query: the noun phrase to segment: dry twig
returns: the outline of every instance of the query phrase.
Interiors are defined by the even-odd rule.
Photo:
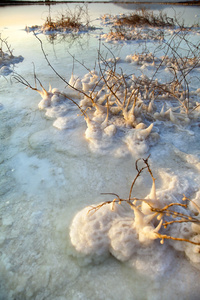
[[[116,204],[120,204],[123,202],[127,203],[134,211],[139,209],[139,206],[137,206],[133,203],[144,202],[149,206],[152,213],[153,213],[151,219],[156,217],[160,220],[160,224],[162,225],[161,229],[164,229],[177,223],[182,223],[187,222],[200,224],[200,220],[197,218],[185,213],[176,212],[175,208],[180,207],[184,208],[187,213],[187,204],[177,203],[171,203],[167,205],[162,208],[159,208],[152,204],[152,202],[148,199],[142,199],[134,197],[131,197],[133,186],[135,185],[136,181],[143,171],[147,169],[154,183],[155,179],[152,172],[148,161],[149,157],[146,159],[142,159],[144,166],[140,168],[138,167],[138,163],[140,159],[136,161],[135,166],[137,171],[137,175],[134,179],[130,189],[129,196],[128,198],[121,198],[118,194],[114,193],[101,193],[104,195],[113,195],[117,197],[110,201],[106,201],[96,206],[93,206],[87,213],[94,213],[98,210],[104,206],[108,204],[112,204],[112,210]],[[165,239],[169,239],[177,241],[186,242],[196,245],[200,245],[200,243],[195,242],[189,239],[177,237],[170,236],[163,233],[155,232],[155,236],[160,239],[162,244]],[[173,220],[167,220],[163,222],[165,217],[173,217]],[[187,200],[192,201],[184,196],[183,200]],[[200,212],[200,208],[197,206],[198,211]],[[172,206],[174,209],[172,210]]]

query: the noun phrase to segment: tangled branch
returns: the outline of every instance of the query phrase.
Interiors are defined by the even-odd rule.
[[[140,217],[149,222],[144,222],[143,226],[151,225],[152,220],[156,218],[160,221],[156,228],[154,228],[153,233],[153,239],[159,238],[161,241],[161,245],[165,239],[170,239],[176,241],[187,242],[196,245],[200,245],[200,243],[192,241],[192,240],[185,238],[176,237],[162,233],[158,232],[159,231],[167,228],[167,227],[177,223],[183,223],[187,222],[193,223],[200,224],[200,219],[189,214],[187,214],[188,208],[187,204],[173,202],[163,207],[158,207],[160,203],[159,202],[157,207],[155,199],[143,199],[135,197],[131,197],[133,188],[138,178],[145,169],[147,169],[153,181],[152,187],[154,190],[155,179],[154,177],[148,161],[149,157],[145,158],[147,159],[140,159],[136,161],[135,166],[137,174],[132,182],[128,198],[121,198],[118,194],[114,193],[101,193],[104,195],[112,195],[116,197],[111,201],[106,201],[100,204],[89,209],[88,214],[97,212],[97,210],[101,209],[104,205],[112,204],[112,210],[114,210],[116,204],[120,204],[123,202],[127,203],[132,210],[133,208],[135,215],[135,219],[139,213]],[[151,213],[148,215],[144,215],[138,204],[143,202],[148,205]],[[179,207],[185,209],[186,213],[181,213],[175,210]],[[141,160],[142,160],[145,165],[139,168],[138,163]],[[184,196],[183,198],[184,202],[186,200],[191,201],[190,199]],[[200,213],[200,209],[196,203],[195,206]],[[139,229],[143,230],[140,223]],[[137,223],[136,228],[137,230]]]

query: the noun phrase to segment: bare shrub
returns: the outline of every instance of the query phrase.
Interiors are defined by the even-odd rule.
[[[190,76],[193,70],[200,65],[200,46],[190,42],[185,31],[184,34],[175,33],[170,39],[157,48],[152,54],[148,55],[146,53],[138,55],[134,54],[130,59],[138,59],[141,63],[145,61],[153,63],[155,70],[151,78],[145,75],[137,76],[133,74],[125,74],[122,69],[117,68],[118,60],[109,48],[105,47],[111,59],[104,55],[100,45],[98,53],[98,70],[89,70],[83,65],[87,71],[91,82],[86,83],[72,74],[72,78],[68,81],[59,74],[52,65],[49,60],[42,45],[42,41],[35,35],[39,41],[45,58],[48,64],[56,74],[65,84],[76,92],[81,95],[82,100],[79,103],[73,99],[73,103],[77,105],[88,122],[93,117],[93,113],[98,113],[105,114],[105,119],[99,127],[104,128],[111,122],[115,122],[116,117],[121,118],[126,126],[137,128],[141,122],[145,123],[149,126],[149,121],[153,122],[157,119],[169,120],[174,123],[181,122],[189,122],[193,117],[193,112],[199,105],[190,94]],[[165,82],[160,82],[156,76],[160,73],[167,69],[170,76],[166,76]],[[162,105],[167,101],[175,102],[169,110],[165,111]],[[27,86],[32,87],[28,83],[15,75],[15,79]],[[185,48],[183,56],[179,53],[179,47],[183,42]],[[155,55],[160,51],[165,52],[164,56],[159,58]],[[77,59],[76,61],[81,64]]]
[[[0,33],[0,44],[1,42],[0,51],[0,56],[1,58],[5,57],[6,52],[8,56],[9,54],[9,58],[13,58],[14,57],[13,54],[13,49],[12,49],[10,44],[9,46],[8,39],[6,38],[2,38]]]
[[[200,243],[193,240],[182,237],[174,237],[169,234],[165,234],[165,229],[175,224],[188,223],[200,225],[200,218],[199,220],[200,208],[195,202],[194,204],[197,212],[193,217],[191,213],[188,208],[188,204],[176,202],[172,202],[162,207],[162,199],[157,199],[156,192],[155,183],[155,179],[154,177],[148,161],[149,157],[146,159],[138,159],[135,164],[135,167],[137,171],[137,174],[132,183],[130,189],[128,198],[121,198],[118,194],[114,193],[103,193],[103,195],[112,195],[116,197],[111,201],[106,201],[96,206],[92,206],[92,208],[88,210],[88,214],[94,213],[105,205],[112,204],[112,209],[114,210],[115,205],[119,205],[124,202],[127,203],[131,210],[133,210],[135,215],[135,221],[134,226],[138,234],[140,240],[140,234],[142,234],[142,239],[150,240],[161,239],[160,243],[163,244],[165,239],[169,239],[171,240],[190,243],[194,245],[200,245]],[[146,168],[151,177],[153,182],[151,191],[150,196],[152,197],[142,199],[132,196],[133,188],[137,180],[142,173]],[[183,201],[193,201],[183,195]],[[139,163],[141,161],[143,162],[143,166],[139,168]],[[193,231],[192,238],[198,233],[194,232]],[[179,208],[181,208],[181,213],[179,209]]]
[[[1,33],[0,36],[0,76],[7,76],[14,71],[10,68],[11,64],[13,68],[15,64],[23,61],[23,57],[21,56],[14,56],[13,54],[13,50],[8,42],[8,38],[2,38]]]
[[[122,14],[114,16],[106,15],[102,16],[102,21],[106,24],[112,26],[109,33],[103,35],[103,38],[113,41],[114,40],[153,40],[162,41],[166,33],[165,30],[168,29],[178,30],[181,29],[181,31],[187,31],[196,30],[197,24],[187,27],[184,24],[184,22],[180,23],[177,17],[172,18],[161,12],[157,14],[150,12],[145,9],[138,9],[135,13],[127,14]]]
[[[55,19],[52,18],[50,8],[49,10],[49,14],[46,19],[45,23],[41,26],[38,26],[26,27],[27,32],[28,31],[32,31],[41,30],[42,32],[51,34],[53,32],[75,32],[86,31],[94,29],[94,27],[90,26],[90,22],[87,5],[79,6],[81,5],[76,5],[73,12],[69,7],[64,11],[66,12],[60,12]]]
[[[136,13],[131,13],[133,14],[119,16],[115,22],[114,21],[114,25],[120,26],[121,25],[134,27],[137,26],[142,26],[161,27],[174,27],[176,23],[174,19],[167,16],[168,15],[161,12],[160,11],[159,15],[155,15],[153,12],[149,12],[145,9],[141,9],[136,11]]]

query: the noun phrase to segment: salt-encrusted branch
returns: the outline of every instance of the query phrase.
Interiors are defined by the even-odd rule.
[[[134,197],[131,198],[132,190],[135,183],[137,179],[141,174],[144,169],[148,169],[148,171],[153,180],[153,184],[152,187],[154,187],[155,181],[153,174],[148,162],[149,157],[145,158],[147,159],[142,159],[145,166],[139,168],[138,163],[141,159],[138,159],[135,164],[137,174],[134,179],[131,186],[129,194],[129,198],[125,199],[120,197],[117,193],[101,193],[104,195],[112,195],[116,197],[111,201],[107,201],[103,202],[98,205],[94,206],[90,209],[89,209],[88,213],[94,213],[98,210],[104,206],[108,204],[112,204],[112,210],[114,210],[116,204],[120,204],[123,202],[127,203],[133,210],[135,215],[135,223],[136,230],[140,235],[140,229],[142,233],[146,235],[147,239],[157,239],[157,238],[161,239],[161,243],[162,245],[165,239],[170,239],[176,241],[187,242],[196,245],[200,245],[200,242],[195,242],[189,239],[167,235],[159,232],[162,228],[166,229],[168,225],[171,226],[178,223],[193,223],[200,224],[200,220],[196,217],[194,217],[185,213],[181,213],[169,208],[175,207],[181,207],[187,210],[188,208],[187,204],[173,202],[168,204],[161,208],[161,207],[154,206],[156,202],[152,201],[157,199],[142,199]],[[149,206],[151,214],[145,216],[140,209],[140,206],[135,204],[139,202],[144,202]],[[156,216],[160,223],[154,228],[151,224],[151,222]],[[164,217],[173,217],[175,220],[167,220],[164,222]],[[197,204],[192,202],[200,213],[200,209]],[[184,196],[182,200],[187,200],[191,201],[190,199]]]

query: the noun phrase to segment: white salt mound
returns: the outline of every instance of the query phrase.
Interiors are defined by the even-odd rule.
[[[183,242],[176,240],[162,240],[165,235],[181,239],[186,239],[200,244],[200,227],[199,223],[182,222],[183,223],[174,223],[165,229],[162,225],[163,223],[163,214],[153,212],[147,203],[154,207],[162,208],[169,204],[179,202],[178,198],[180,193],[179,189],[182,188],[181,192],[186,192],[189,187],[186,181],[184,184],[185,188],[184,190],[181,182],[175,174],[168,183],[167,187],[157,193],[155,187],[155,180],[153,180],[151,191],[145,198],[145,202],[141,200],[141,205],[136,206],[132,203],[122,202],[122,204],[116,203],[101,203],[95,206],[87,207],[77,213],[73,220],[70,230],[70,237],[73,245],[77,251],[77,255],[86,255],[93,258],[98,257],[105,257],[110,253],[120,261],[127,262],[142,272],[147,271],[156,276],[164,272],[169,269],[175,256],[176,251],[182,251],[197,268],[200,268],[200,245],[195,245],[185,241]],[[190,211],[183,207],[176,205],[175,212],[183,214],[190,215]],[[195,217],[199,219],[199,210],[197,207]],[[166,215],[164,221],[170,221],[171,216]],[[169,177],[162,174],[166,179]]]

